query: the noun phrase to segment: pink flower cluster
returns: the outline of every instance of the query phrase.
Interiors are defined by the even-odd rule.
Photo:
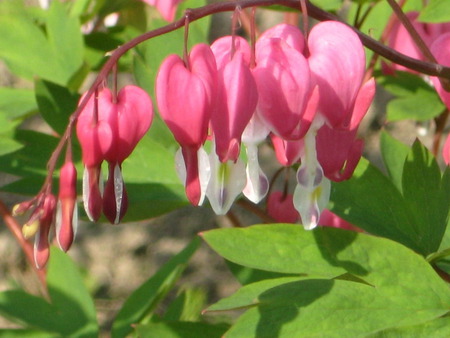
[[[152,101],[145,91],[135,86],[126,86],[116,95],[106,88],[99,91],[95,97],[91,97],[87,104],[78,117],[76,132],[82,148],[82,159],[85,166],[83,178],[83,199],[86,212],[91,221],[97,221],[103,213],[111,223],[118,223],[127,210],[127,195],[121,172],[121,164],[131,153],[139,141],[149,129],[153,116]],[[77,172],[70,156],[66,156],[66,160],[60,171],[59,193],[57,198],[47,189],[38,194],[35,198],[17,205],[12,212],[17,216],[31,210],[31,216],[22,229],[25,239],[35,236],[34,249],[34,257],[36,266],[41,269],[46,263],[49,257],[49,239],[51,227],[55,223],[55,236],[60,248],[65,251],[69,249],[74,239],[78,224],[77,205]],[[101,166],[103,161],[108,162],[109,172],[105,188],[103,184]]]
[[[329,21],[317,24],[311,31],[307,42],[298,27],[282,24],[270,29],[260,36],[253,49],[245,39],[235,36],[222,37],[209,46],[201,44],[194,47],[186,60],[172,54],[162,64],[156,81],[156,92],[159,112],[182,148],[176,158],[179,174],[185,185],[187,195],[192,204],[200,205],[206,195],[217,214],[226,213],[237,196],[242,193],[257,204],[267,193],[269,184],[258,163],[257,145],[270,134],[278,159],[282,165],[290,166],[300,161],[297,177],[298,184],[294,196],[294,203],[306,228],[313,228],[317,225],[320,214],[328,202],[330,189],[329,180],[340,181],[350,177],[362,153],[362,141],[356,138],[357,130],[374,97],[375,83],[373,79],[363,83],[365,68],[365,53],[358,36],[347,26],[339,22]],[[202,147],[208,138],[212,139],[213,149],[208,156]],[[240,159],[242,142],[247,152],[247,165]]]

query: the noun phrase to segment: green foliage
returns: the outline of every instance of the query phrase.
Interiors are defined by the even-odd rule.
[[[7,0],[0,3],[0,56],[16,74],[29,79],[37,76],[62,85],[69,85],[72,78],[83,65],[83,42],[78,18],[70,17],[59,1],[53,1],[50,9],[45,15],[45,31],[37,24],[24,5],[22,0],[16,1]]]
[[[168,262],[151,278],[131,294],[124,304],[121,310],[118,314],[113,324],[112,333],[112,337],[122,337],[130,333],[133,330],[131,325],[142,321],[145,317],[150,315],[164,296],[171,290],[185,268],[187,262],[197,249],[200,243],[197,237],[191,244]]]
[[[383,131],[380,138],[380,148],[386,174],[366,159],[361,159],[351,180],[333,184],[329,209],[369,234],[320,227],[313,231],[306,231],[300,226],[281,224],[256,225],[245,228],[223,228],[202,233],[203,240],[225,260],[231,272],[242,286],[234,294],[208,306],[208,295],[205,290],[188,285],[176,286],[192,257],[200,246],[200,239],[196,238],[130,295],[118,312],[112,325],[111,337],[271,337],[352,336],[379,337],[450,337],[450,290],[435,271],[450,274],[450,169],[441,170],[435,157],[417,140],[412,146],[406,146]],[[14,175],[18,180],[1,187],[3,192],[32,195],[38,192],[47,174],[47,163],[77,106],[82,90],[89,86],[88,75],[95,75],[108,59],[107,54],[142,33],[168,24],[155,9],[138,0],[54,0],[48,10],[27,6],[23,0],[0,0],[0,59],[15,76],[25,81],[24,89],[0,88],[0,172]],[[183,185],[176,174],[174,158],[178,145],[157,112],[154,85],[159,66],[170,53],[182,56],[185,32],[181,29],[142,43],[120,58],[117,65],[118,74],[129,75],[152,96],[156,114],[151,128],[122,167],[130,206],[123,221],[138,221],[162,215],[188,204]],[[0,292],[0,314],[21,328],[0,330],[0,337],[97,337],[105,334],[98,324],[94,300],[86,288],[78,269],[66,254],[52,247],[47,276],[48,295],[41,297],[16,289]],[[387,107],[387,121],[394,123],[400,120],[428,121],[439,116],[446,109],[434,88],[419,75],[403,72],[390,77],[376,70],[377,83],[393,96]],[[392,11],[386,1],[372,0],[311,0],[312,4],[332,13],[345,13],[347,22],[360,25],[359,30],[375,39],[381,38]],[[450,1],[432,0],[425,6],[422,0],[408,0],[403,8],[405,12],[413,10],[421,11],[420,20],[424,22],[445,22],[450,20]],[[188,49],[196,44],[209,42],[212,20],[209,16],[189,24]],[[37,112],[52,130],[51,135],[24,127],[22,122]],[[81,192],[82,165],[80,148],[74,136],[73,158],[78,171],[78,187]],[[176,17],[182,18],[186,9],[204,6],[207,0],[185,0],[179,5]],[[103,26],[104,17],[117,12],[121,15],[118,23],[112,27]],[[285,12],[283,5],[272,5],[269,9]],[[54,188],[58,187],[58,169],[53,178]],[[240,311],[225,318],[227,311]],[[367,50],[367,60],[373,56],[373,51]],[[57,170],[62,163],[64,154],[56,164]],[[90,32],[86,25],[94,24]]]
[[[366,160],[362,159],[356,169],[353,177],[348,181],[337,183],[333,185],[331,200],[331,210],[355,225],[373,234],[389,238],[401,243],[426,256],[438,249],[445,231],[449,211],[448,180],[448,172],[442,176],[436,161],[427,149],[417,142],[405,157],[405,149],[394,140],[384,135],[382,149],[390,177],[386,177],[375,167]]]
[[[421,13],[418,19],[423,22],[437,23],[444,22],[450,22],[450,3],[445,0],[430,0],[428,4]]]
[[[384,87],[389,92],[397,96],[389,102],[387,108],[387,121],[394,121],[412,119],[419,121],[425,121],[437,117],[444,111],[445,107],[440,100],[436,91],[420,77],[416,75],[404,72],[397,72],[395,76],[382,76],[378,77],[378,83]]]
[[[244,286],[232,296],[220,301],[206,311],[221,311],[248,308],[227,333],[227,337],[258,336],[310,336],[314,335],[349,336],[373,334],[391,329],[410,330],[428,328],[430,333],[442,329],[442,323],[428,326],[429,322],[437,321],[449,311],[450,293],[448,288],[425,260],[400,244],[384,239],[332,228],[320,228],[313,231],[306,231],[296,225],[257,225],[244,229],[219,229],[206,232],[202,236],[209,245],[222,256],[244,266],[260,268],[261,262],[268,262],[265,268],[270,271],[298,273],[300,277],[288,277],[266,280]],[[333,271],[335,275],[345,272],[358,278],[353,281],[332,278]],[[277,244],[266,247],[268,237]],[[301,278],[301,273],[309,276]]]

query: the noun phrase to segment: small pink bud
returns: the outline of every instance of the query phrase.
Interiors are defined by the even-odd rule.
[[[39,229],[35,237],[34,248],[34,256],[36,267],[39,269],[43,268],[46,264],[48,260],[49,256],[49,241],[48,239],[50,228],[54,220],[55,211],[56,205],[56,199],[51,193],[45,196],[42,206],[39,208],[42,212],[40,219]]]
[[[56,239],[61,250],[66,251],[70,248],[75,236],[78,223],[77,214],[77,207],[76,203],[77,195],[76,187],[77,179],[77,174],[75,166],[71,161],[67,161],[60,170],[60,183],[58,198],[57,210],[55,226],[56,228]]]

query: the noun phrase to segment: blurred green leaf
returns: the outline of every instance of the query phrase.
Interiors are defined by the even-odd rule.
[[[33,90],[0,87],[0,109],[1,115],[5,114],[9,119],[13,119],[21,117],[37,109],[37,105]]]
[[[11,338],[16,338],[14,337],[21,338],[54,338],[61,337],[57,334],[52,334],[48,332],[39,331],[35,330],[27,329],[0,329],[0,337]]]
[[[0,2],[0,59],[4,60],[13,72],[20,76],[31,79],[37,76],[62,85],[69,83],[71,78],[82,65],[83,48],[80,27],[77,18],[70,18],[59,1],[53,1],[47,16],[46,32],[34,22],[34,19],[30,16],[21,0],[12,1],[8,0]]]
[[[89,337],[93,337],[98,335],[98,327],[94,303],[85,286],[77,268],[69,257],[59,249],[52,247],[48,266],[47,277],[47,285],[52,304],[57,310],[61,317],[57,325],[58,331],[70,335]]]
[[[191,322],[198,321],[201,319],[202,310],[204,309],[206,301],[206,292],[201,289],[187,288],[180,293],[174,301],[170,304],[165,313],[163,317],[164,321],[170,322],[179,321]]]
[[[185,268],[187,263],[199,246],[200,242],[200,238],[195,238],[186,248],[175,256],[168,262],[153,276],[149,279],[130,295],[119,312],[113,324],[112,331],[112,337],[123,337],[132,332],[132,325],[138,323],[153,311],[158,304],[173,287]]]
[[[186,338],[190,337],[201,338],[218,338],[222,337],[229,327],[227,324],[209,324],[198,322],[162,322],[160,323],[155,323],[139,325],[135,328],[139,337],[144,338],[162,337],[167,338]]]
[[[14,140],[3,136],[0,133],[0,156],[6,155],[7,154],[12,153],[22,148],[22,145]]]
[[[382,157],[389,176],[392,182],[399,191],[402,192],[402,185],[403,167],[407,156],[409,152],[409,147],[405,145],[388,134],[387,132],[383,131],[380,137],[380,145]]]
[[[422,121],[431,119],[439,115],[444,111],[445,107],[441,101],[436,91],[420,77],[417,75],[406,72],[397,72],[395,76],[384,76],[378,77],[378,83],[382,85],[385,89],[397,97],[393,99],[388,103],[387,112],[387,119],[390,121],[395,121],[407,119],[412,119]]]
[[[1,315],[19,324],[24,324],[30,327],[38,328],[45,331],[53,332],[57,332],[58,323],[61,319],[55,307],[48,303],[43,299],[39,297],[31,295],[21,290],[12,290],[8,291],[0,292],[0,311]]]
[[[311,4],[312,3],[317,6],[324,10],[330,11],[334,11],[340,9],[343,5],[343,1],[341,0],[311,0]]]
[[[76,110],[78,103],[79,95],[70,91],[66,88],[48,81],[42,80],[35,80],[35,86],[36,100],[38,104],[39,110],[42,116],[52,129],[58,133],[63,134],[68,124],[70,115]]]
[[[430,0],[427,5],[421,13],[418,19],[423,22],[438,23],[450,22],[450,2],[447,0]]]

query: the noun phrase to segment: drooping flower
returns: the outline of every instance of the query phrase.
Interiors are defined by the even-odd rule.
[[[126,86],[120,90],[115,98],[108,88],[101,89],[96,98],[91,98],[79,116],[77,122],[77,135],[82,148],[82,158],[85,165],[85,173],[83,179],[83,199],[86,212],[91,221],[97,221],[102,211],[111,223],[118,223],[126,212],[127,204],[127,195],[121,172],[121,164],[131,153],[139,141],[150,127],[153,116],[153,108],[151,100],[145,91],[135,86]],[[109,174],[104,197],[102,193],[101,164],[105,159],[109,166]]]
[[[242,135],[244,131],[255,111],[258,100],[258,94],[256,84],[248,63],[249,57],[244,46],[246,42],[240,43],[241,47],[231,46],[234,41],[232,37],[221,38],[220,42],[214,43],[211,48],[217,60],[218,72],[218,88],[217,104],[211,116],[211,123],[213,135],[215,142],[215,150],[221,162],[232,161],[236,161],[239,155]],[[217,47],[223,45],[227,40],[229,43],[229,51],[224,52],[222,48]]]
[[[208,127],[211,117],[211,113],[215,109],[217,92],[217,70],[214,56],[207,44],[200,44],[193,47],[186,65],[178,55],[170,55],[161,65],[156,82],[156,92],[159,109],[161,116],[172,132],[177,142],[181,145],[183,162],[185,170],[185,184],[187,197],[193,205],[199,205],[203,199],[205,192],[201,187],[201,180],[205,181],[208,178],[199,176],[199,150],[208,136]]]
[[[166,21],[173,21],[175,16],[178,4],[183,0],[141,0],[152,6],[156,7]]]
[[[314,92],[310,79],[310,72],[308,63],[299,49],[303,49],[303,37],[299,30],[291,26],[281,25],[269,30],[258,39],[256,46],[256,66],[254,73],[259,92],[258,113],[272,132],[276,135],[286,140],[300,139],[305,135],[314,117],[318,101],[318,93]],[[298,40],[297,45],[293,42]],[[293,32],[288,34],[285,32]]]
[[[364,77],[366,60],[363,46],[357,34],[350,28],[344,24],[336,21],[324,21],[314,26],[309,35],[308,40],[309,53],[308,62],[311,70],[313,83],[317,85],[319,89],[320,97],[318,111],[325,118],[328,125],[335,128],[345,128],[349,125],[358,95],[367,96],[359,92],[367,87],[361,85]]]
[[[357,130],[362,119],[365,115],[375,95],[375,82],[373,78],[364,84],[356,99],[350,122],[348,129],[333,128],[325,124],[318,130],[316,138],[317,158],[324,172],[324,175],[329,179],[336,182],[348,179],[350,178],[362,154],[364,144],[363,140],[357,138]]]

